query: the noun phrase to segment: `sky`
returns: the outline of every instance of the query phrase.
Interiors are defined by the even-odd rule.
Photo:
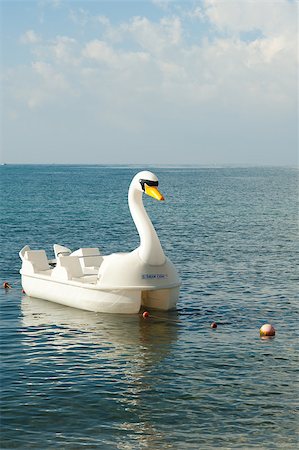
[[[291,0],[265,0],[137,1],[1,0],[1,163],[115,164],[276,165],[296,165],[298,140],[297,109],[297,36],[298,2]]]

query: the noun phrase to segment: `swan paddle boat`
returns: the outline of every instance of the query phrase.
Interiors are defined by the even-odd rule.
[[[106,256],[102,256],[98,248],[81,248],[73,252],[66,247],[56,244],[54,246],[55,259],[49,260],[44,250],[32,250],[27,244],[19,253],[22,263],[20,272],[22,277],[22,287],[27,296],[43,299],[79,309],[96,312],[113,313],[138,313],[141,307],[165,310],[175,309],[179,296],[180,280],[174,265],[165,255],[154,227],[143,205],[143,193],[163,202],[164,198],[158,189],[158,178],[152,173],[148,171],[141,171],[134,177],[129,187],[128,200],[130,211],[140,237],[140,246],[132,252],[124,253],[115,253]]]

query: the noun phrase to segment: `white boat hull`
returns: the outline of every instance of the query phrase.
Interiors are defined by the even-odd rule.
[[[75,282],[71,283],[50,279],[36,275],[26,275],[22,274],[22,286],[27,296],[46,300],[67,306],[88,311],[107,313],[135,314],[139,312],[142,306],[151,309],[168,310],[175,309],[179,295],[179,287],[152,290],[148,289],[122,289],[104,290],[94,286]]]
[[[122,289],[110,291],[89,288],[88,286],[82,286],[67,284],[57,281],[44,279],[30,276],[22,275],[22,283],[23,289],[28,296],[43,299],[71,307],[88,311],[108,313],[118,313],[133,314],[139,312],[141,305],[141,295],[140,291],[128,290],[122,290]]]

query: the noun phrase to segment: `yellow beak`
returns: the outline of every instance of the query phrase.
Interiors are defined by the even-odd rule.
[[[156,199],[156,200],[163,201],[164,199],[164,197],[159,191],[156,187],[152,186],[147,186],[145,183],[145,193],[150,196]]]

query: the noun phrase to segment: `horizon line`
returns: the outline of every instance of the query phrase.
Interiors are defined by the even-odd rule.
[[[0,166],[60,166],[84,166],[88,167],[92,166],[105,167],[109,166],[112,167],[127,167],[125,168],[134,167],[158,167],[165,168],[169,167],[176,168],[192,168],[196,167],[207,168],[247,168],[245,167],[252,168],[299,168],[299,163],[290,164],[252,163],[183,163],[60,163],[38,162],[34,163],[30,162],[17,162],[11,163],[7,162],[1,162]]]

